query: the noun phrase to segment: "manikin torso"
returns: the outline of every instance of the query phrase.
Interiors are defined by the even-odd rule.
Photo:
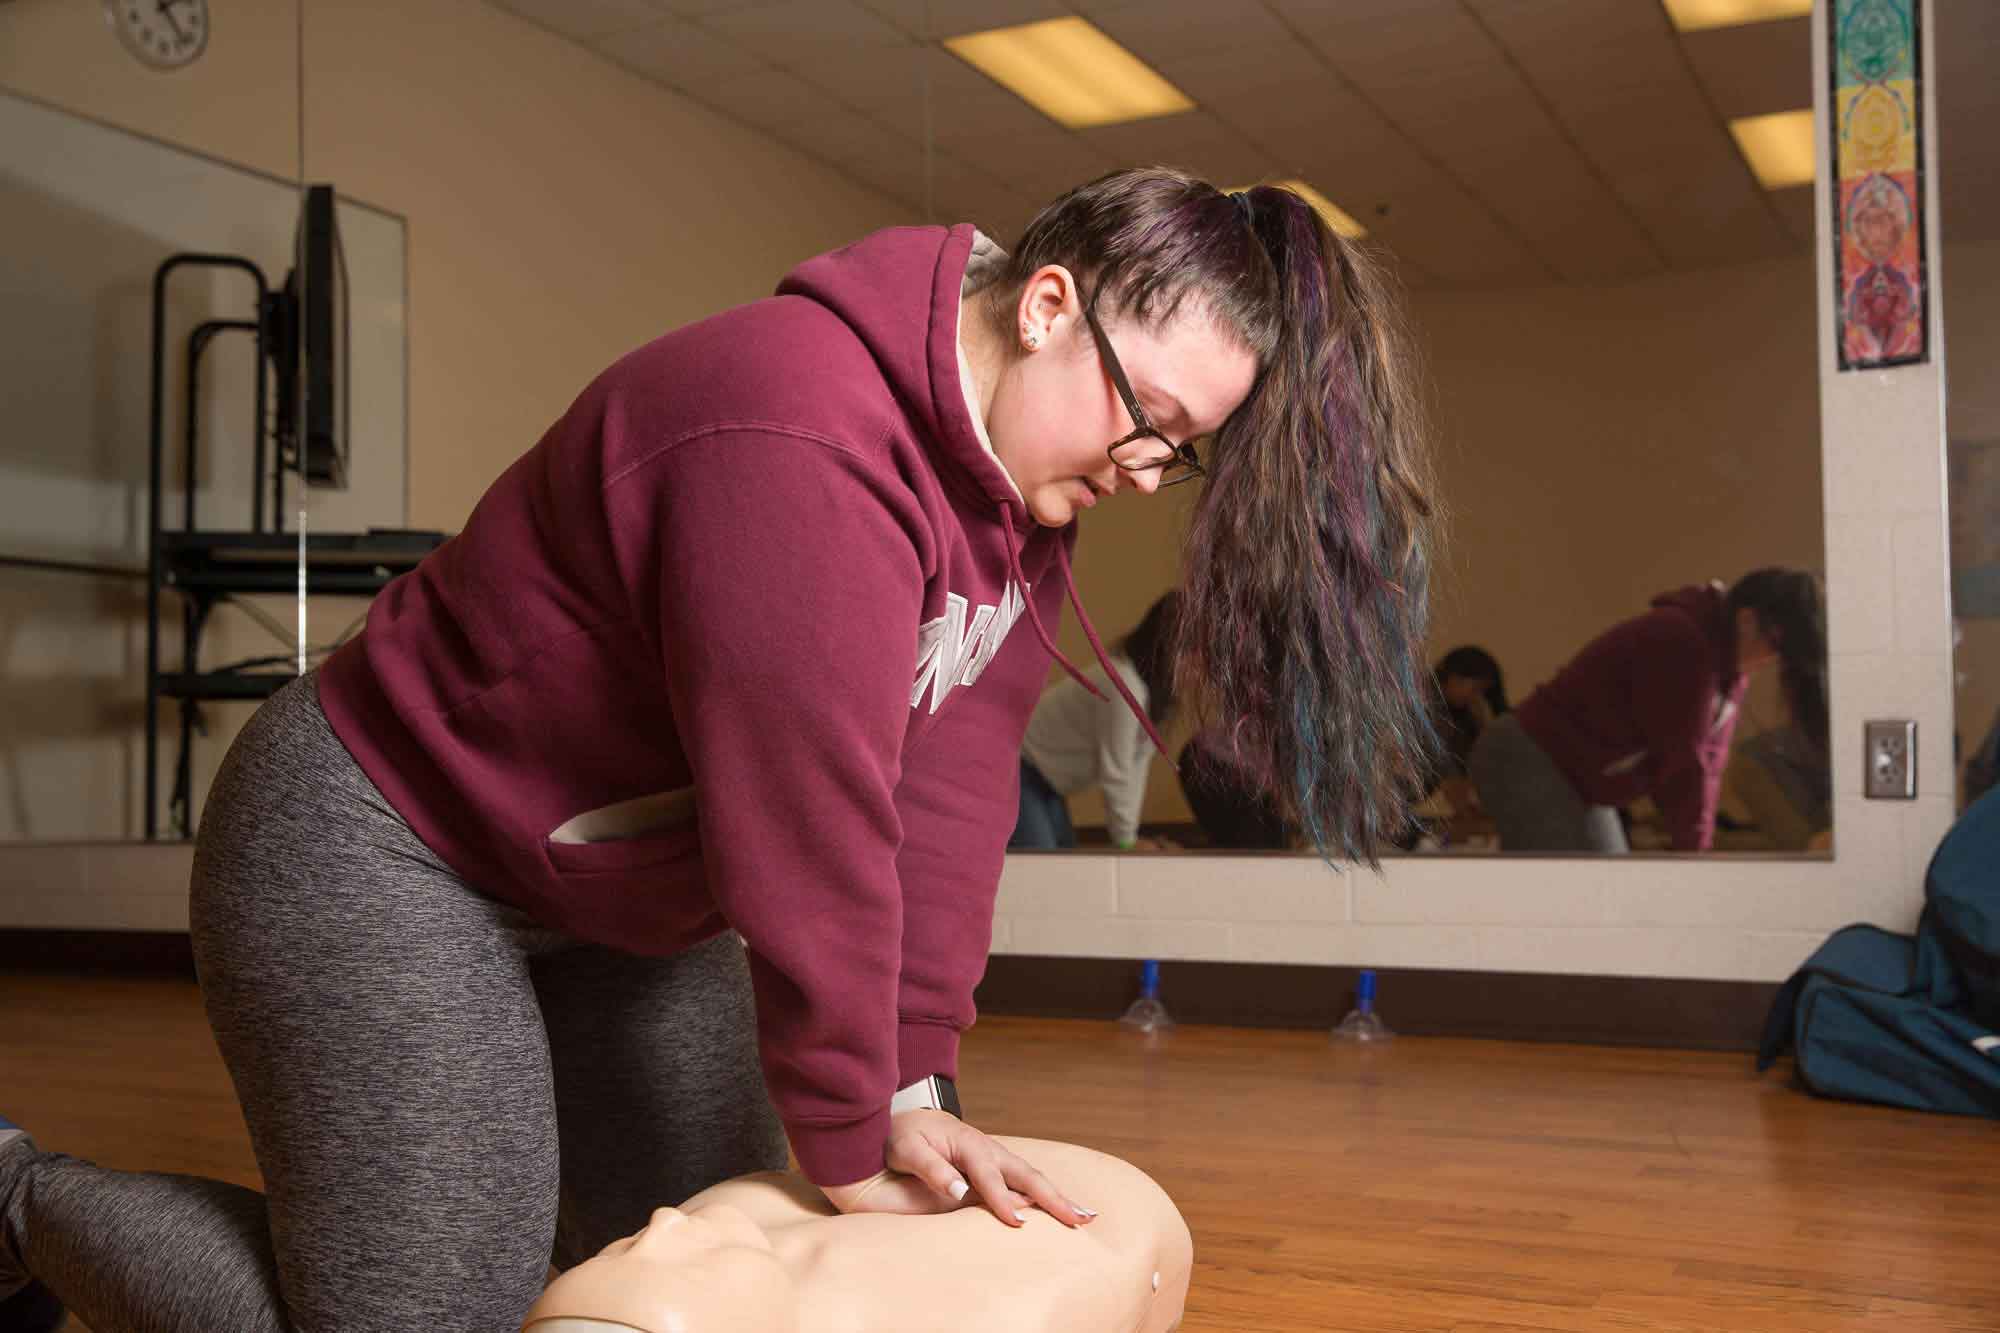
[[[1036,1166],[1070,1196],[1100,1211],[1094,1222],[1073,1230],[1032,1208],[1022,1228],[1006,1227],[981,1205],[925,1216],[836,1213],[816,1188],[796,1173],[767,1173],[728,1180],[654,1216],[652,1225],[557,1279],[529,1313],[523,1333],[937,1333],[1169,1333],[1182,1319],[1192,1255],[1191,1239],[1176,1207],[1150,1178],[1124,1161],[1076,1145],[994,1136]]]

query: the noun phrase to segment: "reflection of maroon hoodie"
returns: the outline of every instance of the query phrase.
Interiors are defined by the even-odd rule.
[[[959,380],[956,319],[973,228],[889,230],[801,265],[777,295],[668,334],[611,366],[482,498],[463,532],[377,599],[363,635],[329,660],[320,699],[337,734],[412,828],[473,886],[585,938],[632,952],[665,956],[733,927],[749,948],[765,1077],[803,1169],[820,1184],[846,1183],[880,1171],[892,1092],[933,1072],[951,1075],[989,947],[997,879],[1016,814],[1018,750],[1046,672],[1043,651],[1010,632],[1025,612],[1049,654],[1075,531],[1038,528],[976,432]],[[606,841],[550,839],[578,815],[692,786],[695,819]]]
[[[1747,680],[1736,669],[1735,633],[1720,585],[1689,586],[1654,598],[1652,611],[1613,627],[1586,646],[1554,679],[1536,689],[1517,709],[1522,727],[1564,772],[1586,802],[1617,807],[1649,795],[1662,811],[1677,850],[1705,850],[1711,845],[1723,771]]]

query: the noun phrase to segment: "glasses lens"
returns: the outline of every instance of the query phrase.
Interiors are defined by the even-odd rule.
[[[1112,453],[1113,460],[1120,466],[1129,469],[1155,467],[1174,459],[1176,455],[1172,444],[1157,436],[1143,435],[1119,445]]]

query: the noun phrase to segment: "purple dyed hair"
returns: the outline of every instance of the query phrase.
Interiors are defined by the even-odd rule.
[[[1001,326],[1028,277],[1047,264],[1068,267],[1109,317],[1157,328],[1189,305],[1242,342],[1258,361],[1257,383],[1209,448],[1206,479],[1184,550],[1176,652],[1178,683],[1198,718],[1228,740],[1232,760],[1263,783],[1324,858],[1369,861],[1409,825],[1408,807],[1438,747],[1424,692],[1430,556],[1435,524],[1427,432],[1414,360],[1389,279],[1364,249],[1337,236],[1301,196],[1267,185],[1248,193],[1249,207],[1185,172],[1155,166],[1114,173],[1063,195],[1033,219],[991,296]]]

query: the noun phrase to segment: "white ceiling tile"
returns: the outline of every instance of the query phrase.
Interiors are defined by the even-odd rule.
[[[955,57],[937,48],[908,44],[897,47],[856,49],[843,59],[799,71],[802,77],[828,91],[840,101],[870,114],[874,118],[904,122],[919,135],[927,117],[938,124],[948,116],[971,115],[977,108],[1002,102],[1020,105],[1022,100]]]
[[[932,40],[1061,17],[1070,11],[1062,0],[861,0],[867,7],[911,37],[921,40]]]
[[[683,17],[700,17],[736,9],[752,8],[767,4],[771,0],[649,0],[649,3]]]
[[[1329,154],[1413,157],[1406,139],[1369,104],[1332,75],[1305,82],[1273,86],[1268,99],[1225,100],[1212,107],[1212,114],[1269,152],[1280,171],[1320,164]]]
[[[908,46],[909,38],[891,24],[852,0],[781,0],[772,4],[714,14],[698,21],[706,27],[739,46],[757,53],[769,61],[804,73],[848,59],[856,49]]]
[[[1242,135],[1204,111],[1198,110],[1177,115],[1080,131],[1080,135],[1109,154],[1120,167],[1159,164],[1181,167],[1221,187],[1252,182],[1270,175],[1276,163]]]
[[[648,0],[491,0],[495,5],[568,37],[585,39],[646,26],[667,16],[666,12]]]
[[[1328,136],[1309,157],[1285,160],[1280,175],[1300,175],[1364,225],[1385,206],[1406,194],[1441,191],[1453,184],[1436,166],[1399,143],[1365,143],[1351,136]]]
[[[1666,266],[1665,257],[1638,221],[1603,183],[1592,176],[1572,154],[1466,173],[1463,179],[1468,190],[1495,213],[1548,268],[1567,281],[1588,283],[1628,279],[1660,271]]]
[[[1371,240],[1399,254],[1443,281],[1464,285],[1485,286],[1547,283],[1552,271],[1453,182],[1440,181],[1430,187],[1413,189],[1383,201],[1388,211],[1360,219],[1369,227]]]
[[[1289,44],[1293,35],[1260,4],[1239,0],[1235,3],[1214,3],[1203,0],[1190,4],[1176,4],[1168,0],[1135,0],[1130,4],[1092,6],[1091,20],[1115,40],[1157,69],[1169,62],[1197,59],[1236,47],[1271,47]]]
[[[1671,42],[1677,35],[1659,0],[1462,0],[1466,7],[1503,36],[1510,46],[1522,41],[1549,44],[1567,43],[1580,47],[1643,40]]]
[[[700,89],[770,68],[762,59],[684,20],[666,19],[641,28],[594,39],[590,44],[599,53],[628,68],[679,89]]]
[[[810,119],[794,123],[772,132],[803,151],[828,162],[840,164],[862,157],[872,156],[891,148],[913,155],[921,152],[922,147],[916,138],[895,127],[873,121],[861,113],[837,106],[830,106]]]
[[[1290,42],[1230,47],[1159,62],[1159,71],[1199,104],[1212,109],[1222,104],[1264,100],[1279,104],[1286,100],[1281,90],[1291,85],[1307,85],[1328,80],[1328,70],[1316,54],[1301,42]]]
[[[1809,18],[1794,20],[1741,25],[1682,34],[1681,42],[1689,61],[1717,111],[1726,120],[1812,106],[1812,59]]]
[[[920,100],[926,59],[936,63],[936,54],[911,42],[897,46],[861,48],[844,53],[841,59],[821,62],[795,70],[802,78],[832,94],[844,104],[863,109],[889,104]]]
[[[711,107],[745,123],[764,129],[780,130],[795,125],[815,123],[840,116],[856,115],[834,102],[828,95],[785,70],[766,69],[709,83],[690,89],[690,95]]]
[[[1419,0],[1265,0],[1269,7],[1284,20],[1303,31],[1321,29],[1341,23],[1377,25],[1396,21],[1400,15],[1418,6]],[[1420,0],[1434,10],[1439,0]]]
[[[934,208],[948,199],[1000,188],[1000,183],[974,168],[940,151],[931,155],[928,163],[924,154],[893,150],[861,156],[840,165],[842,172],[914,207],[923,220],[943,220],[942,215],[934,219],[923,216],[927,185]]]
[[[1740,162],[1732,172],[1714,163],[1637,159],[1610,173],[1611,184],[1678,268],[1697,268],[1746,262],[1786,253],[1791,247],[1784,225]]]
[[[996,97],[934,99],[929,124],[938,141],[947,145],[966,139],[987,140],[1015,136],[1027,140],[1039,140],[1053,133],[1072,138],[1068,132],[1020,98]]]
[[[951,152],[986,171],[1028,197],[1043,203],[1075,186],[1092,180],[1121,165],[1110,153],[1097,144],[1069,132],[1051,129],[1036,133],[984,138],[967,135],[945,145]]]

